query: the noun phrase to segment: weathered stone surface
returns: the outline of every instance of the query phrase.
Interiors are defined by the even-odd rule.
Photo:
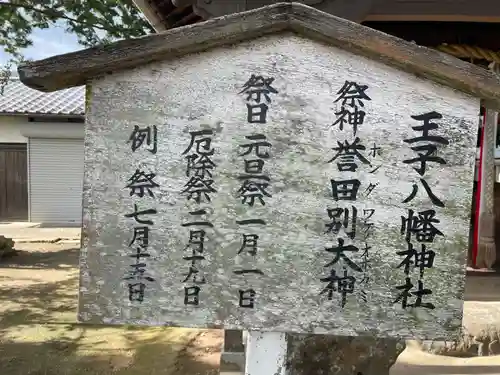
[[[359,336],[355,337],[340,337],[321,335],[308,335],[294,334],[288,336],[288,367],[289,375],[383,375],[388,374],[391,367],[405,348],[405,342],[401,340]]]
[[[85,148],[84,237],[81,266],[80,320],[97,323],[159,324],[330,334],[349,336],[364,334],[387,336],[449,338],[461,327],[465,255],[467,247],[479,100],[357,55],[291,34],[280,34],[118,73],[92,82],[92,95],[87,116]],[[357,209],[357,232],[367,228],[365,210],[374,209],[374,230],[369,239],[369,282],[361,288],[358,284],[342,309],[339,292],[328,301],[321,278],[327,278],[334,255],[324,248],[338,245],[337,237],[324,232],[329,219],[326,208],[348,208],[352,214],[353,204]],[[435,209],[438,229],[442,232],[429,247],[437,253],[433,268],[425,270],[424,286],[434,293],[423,300],[436,306],[435,310],[404,308],[394,302],[405,277],[396,253],[409,247],[401,233],[401,220],[410,208],[416,211]],[[346,80],[367,86],[366,117],[357,133],[370,166],[361,162],[356,173],[338,171],[336,161],[329,163],[340,143],[355,141],[352,127],[346,123],[344,130],[332,125],[340,108],[337,96]],[[198,205],[181,194],[187,184],[185,151],[190,141],[189,131],[213,129],[214,189],[210,203]],[[411,129],[421,124],[410,117],[432,111],[442,113],[438,130],[431,131],[450,141],[436,152],[447,164],[428,163],[425,179],[435,195],[445,203],[444,209],[431,204],[417,172],[402,160],[419,157],[403,140],[422,134]],[[264,134],[272,145],[264,170],[272,182],[265,205],[246,206],[238,195],[244,166],[240,145],[250,141],[244,137],[257,133]],[[184,286],[189,264],[186,260],[190,228],[181,226],[193,218],[187,213],[205,207],[214,229],[207,229],[208,240],[200,268],[208,281],[202,288],[199,307],[184,306]],[[146,283],[144,302],[130,302],[125,277],[131,268],[134,219],[123,216],[132,213],[136,203],[139,210],[154,208],[159,213],[142,218],[153,219],[145,270],[155,281]],[[252,74],[275,78],[271,85],[278,91],[270,95],[267,124],[247,123],[246,95],[239,93]],[[133,153],[127,142],[135,126],[142,128],[154,125],[159,129],[156,156],[143,147]],[[137,168],[147,173],[156,173],[155,198],[131,196],[126,186]],[[356,202],[333,200],[331,180],[359,178],[361,185]],[[259,235],[258,255],[254,258],[238,253],[244,233]],[[239,308],[238,289],[254,288],[257,295],[254,309]],[[255,226],[248,232],[235,221],[255,218],[265,219],[267,226]],[[262,269],[263,275],[238,276],[232,272],[242,267]],[[411,194],[414,183],[419,189],[411,203],[401,203]],[[363,260],[361,251],[349,255],[357,264]],[[417,284],[419,270],[411,270],[412,283]],[[344,274],[340,262],[333,266],[338,276]],[[338,237],[352,244],[342,229]],[[364,243],[356,238],[353,244],[363,249]],[[381,153],[368,151],[376,144]],[[371,193],[366,192],[371,183],[376,186]]]

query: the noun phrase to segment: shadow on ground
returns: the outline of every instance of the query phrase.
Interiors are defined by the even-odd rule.
[[[0,268],[14,268],[21,269],[25,268],[32,269],[66,269],[78,267],[79,248],[72,247],[74,248],[65,248],[59,251],[52,252],[48,251],[32,251],[23,249],[17,250],[17,254],[5,259],[0,262]],[[44,244],[36,244],[39,246]]]
[[[204,347],[202,354],[194,346],[194,342],[204,333],[216,338],[220,336],[213,332],[199,332],[187,334],[191,339],[187,341],[188,347],[184,339],[179,341],[179,335],[174,333],[175,329],[157,329],[154,336],[137,333],[121,335],[121,345],[116,347],[111,346],[116,341],[116,337],[103,338],[99,341],[88,342],[89,332],[98,328],[78,328],[78,334],[71,338],[67,337],[43,342],[26,342],[12,341],[2,342],[0,346],[0,366],[3,375],[84,375],[106,375],[110,374],[125,375],[147,375],[151,374],[182,375],[212,375],[218,373],[217,355],[207,357],[206,349],[217,351],[217,347]],[[147,338],[142,336],[152,336]]]
[[[49,283],[38,283],[22,288],[17,287],[3,288],[0,291],[0,302],[3,306],[0,310],[2,313],[0,316],[0,332],[9,327],[24,324],[38,324],[49,323],[57,321],[69,323],[76,320],[77,298],[77,291],[78,279],[76,275],[66,280]],[[5,284],[5,279],[1,281]],[[70,316],[74,316],[72,320]]]
[[[76,318],[78,279],[77,265],[78,261],[78,249],[56,244],[39,244],[40,248],[24,249],[19,255],[0,264],[0,366],[2,375],[156,375],[210,375],[219,373],[219,351],[222,340],[222,332],[215,330],[200,330],[176,328],[136,328],[120,326],[97,326],[78,324]]]

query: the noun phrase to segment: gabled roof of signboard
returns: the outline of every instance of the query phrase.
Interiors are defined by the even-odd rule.
[[[211,48],[238,42],[277,32],[290,31],[378,60],[425,78],[454,88],[488,101],[491,108],[500,108],[500,77],[494,73],[438,51],[432,50],[344,19],[339,18],[302,4],[293,3],[280,3],[250,11],[213,19],[200,23],[134,39],[120,41],[106,46],[97,47],[27,63],[18,68],[20,78],[27,86],[43,91],[52,91],[85,84],[89,80],[115,71],[133,68],[151,62],[175,58],[185,54],[202,51]]]

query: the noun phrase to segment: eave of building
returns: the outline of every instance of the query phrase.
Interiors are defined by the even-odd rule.
[[[151,0],[133,0],[134,3],[139,10],[140,10],[156,32],[161,32],[166,30],[166,28],[163,16],[159,13],[155,5],[151,3]]]
[[[133,0],[136,5],[143,13],[146,18],[157,32],[163,31],[169,29],[196,23],[204,20],[203,18],[195,13],[191,5],[178,7],[173,4],[172,0]]]
[[[429,21],[438,22],[463,22],[500,23],[500,2],[496,0],[415,0],[411,1],[391,0],[374,0],[372,9],[364,21],[415,21],[424,22]],[[204,20],[201,16],[195,14],[191,5],[177,7],[172,0],[133,0],[153,26],[163,30],[195,23]]]
[[[495,23],[500,22],[500,2],[497,0],[374,0],[372,9],[364,21],[410,21],[471,22],[491,22]]]
[[[365,21],[411,21],[416,21],[425,22],[429,21],[434,22],[460,22],[495,23],[500,23],[500,16],[456,14],[371,14],[366,17]]]
[[[362,24],[404,39],[414,41],[418,44],[437,48],[443,45],[464,45],[486,50],[486,56],[496,52],[498,58],[483,60],[486,64],[500,59],[500,31],[500,0],[414,0],[410,1],[394,0],[373,0],[373,7]],[[195,14],[192,5],[177,7],[172,0],[134,0],[146,17],[158,32],[199,22],[205,20],[199,15]],[[473,59],[463,54],[454,54],[455,56],[477,62],[482,58],[478,58],[479,54]],[[188,3],[191,1],[181,1],[181,3]]]
[[[500,19],[498,23],[484,22],[486,23],[473,22],[475,23],[454,21],[452,22],[433,21],[427,20],[426,22],[412,21],[396,21],[367,21],[363,22],[364,25],[392,35],[397,36],[406,40],[410,40],[420,45],[436,47],[442,44],[457,44],[485,48],[496,52],[500,51]]]

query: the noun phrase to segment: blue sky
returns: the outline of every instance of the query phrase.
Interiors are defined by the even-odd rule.
[[[25,50],[23,51],[24,57],[36,60],[46,58],[51,56],[70,52],[84,48],[84,47],[78,44],[76,36],[71,34],[66,33],[63,27],[54,26],[48,29],[40,30],[34,30],[32,35],[33,45]],[[6,54],[0,48],[0,66],[3,66],[8,60],[10,56]]]

